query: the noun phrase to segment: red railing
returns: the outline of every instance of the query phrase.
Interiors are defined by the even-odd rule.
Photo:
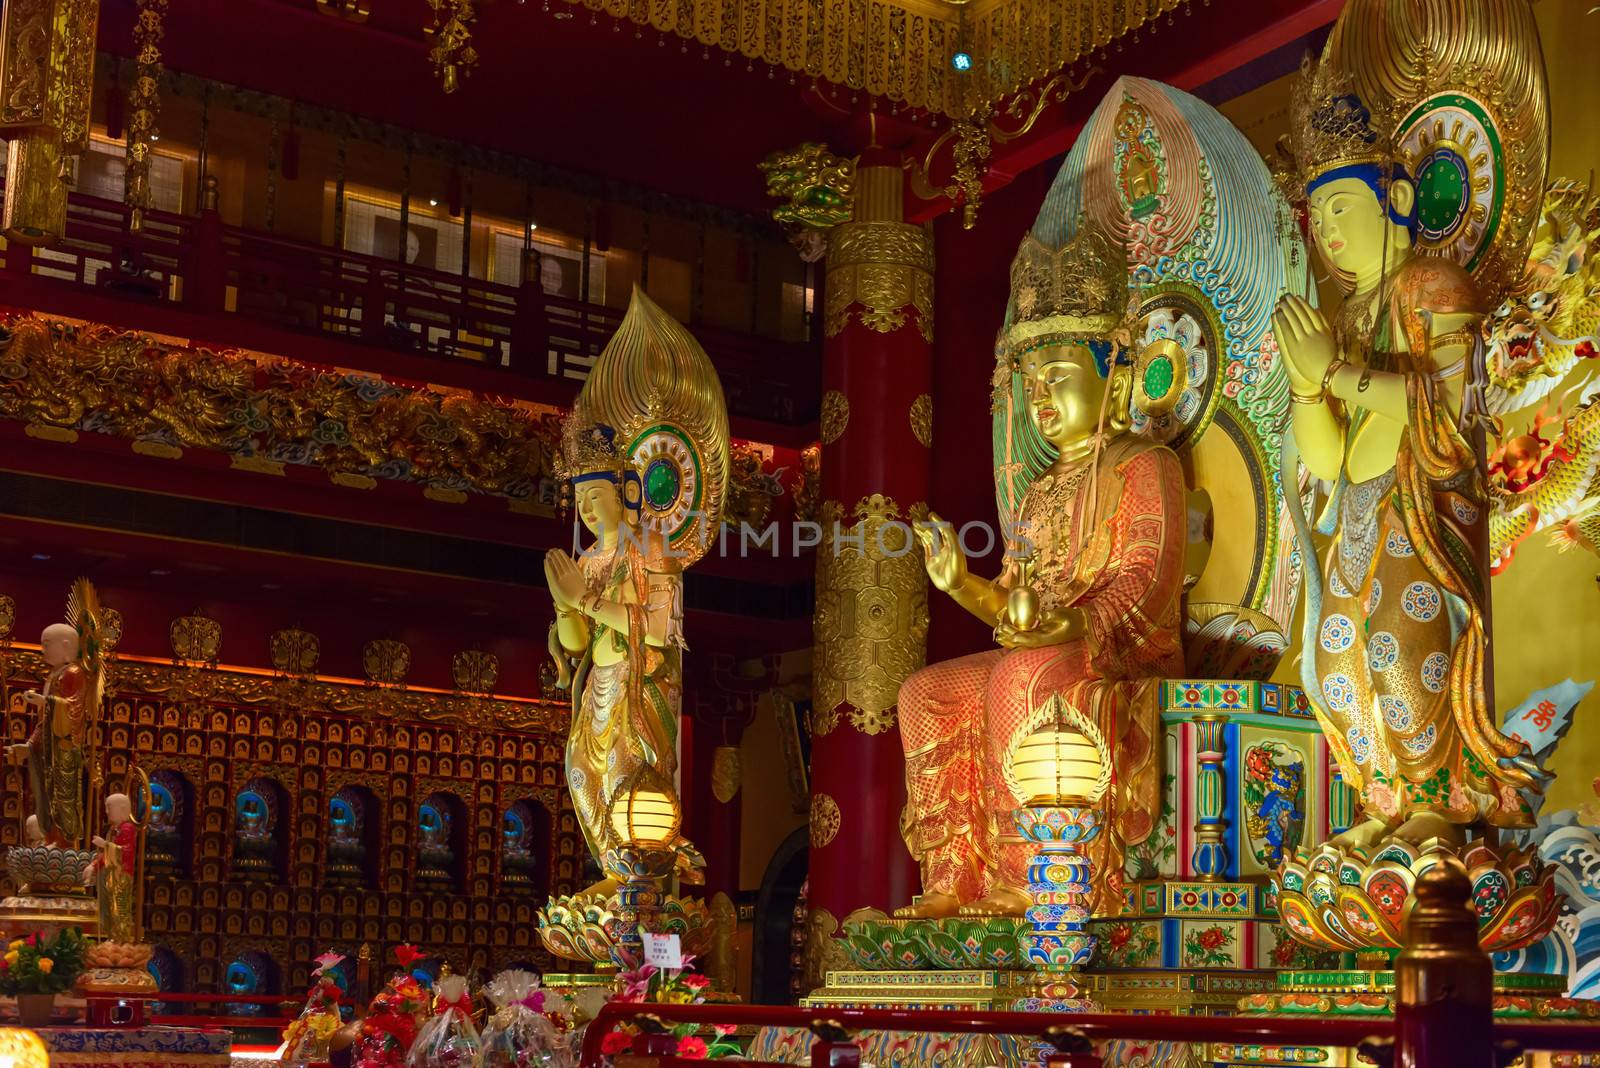
[[[747,1028],[780,1027],[812,1031],[812,1065],[860,1068],[860,1051],[848,1034],[859,1031],[972,1034],[1024,1037],[1059,1051],[1050,1061],[1060,1068],[1099,1068],[1094,1043],[1119,1039],[1153,1042],[1359,1048],[1379,1062],[1413,1068],[1475,1068],[1495,1064],[1494,1056],[1512,1051],[1600,1052],[1600,1023],[1496,1023],[1492,1043],[1482,1045],[1482,1059],[1462,1059],[1446,1030],[1470,1029],[1469,1010],[1446,1002],[1416,1007],[1426,1019],[1407,1020],[1403,1005],[1395,1018],[1270,1018],[1119,1014],[1076,1014],[833,1008],[809,1009],[778,1006],[645,1004],[612,1002],[603,1007],[584,1035],[580,1068],[601,1068],[604,1037],[626,1023],[643,1031],[633,1051],[656,1058],[657,1068],[674,1068],[675,1040],[652,1042],[651,1031],[666,1025],[686,1023]],[[1420,1031],[1433,1041],[1402,1043],[1402,1036]]]
[[[214,209],[192,216],[147,211],[141,232],[130,233],[124,204],[75,193],[70,197],[66,235],[56,247],[36,250],[13,244],[5,250],[5,271],[13,278],[45,279],[139,300],[175,305],[200,314],[237,315],[281,329],[454,360],[464,360],[575,383],[581,381],[621,319],[618,309],[547,295],[538,284],[512,286],[280,238],[223,224]],[[718,368],[733,413],[792,424],[814,419],[820,394],[820,361],[814,346],[695,325],[694,331]]]

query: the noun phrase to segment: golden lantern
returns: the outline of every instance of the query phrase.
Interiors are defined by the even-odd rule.
[[[1039,725],[1013,745],[1008,755],[1007,770],[1016,796],[1024,798],[1026,806],[1085,806],[1099,800],[1109,785],[1110,768],[1102,735],[1090,719],[1073,709],[1057,694],[1035,715]]]
[[[614,796],[610,808],[611,823],[618,840],[624,844],[649,848],[664,848],[674,841],[681,826],[681,812],[676,794],[671,785],[651,768],[645,767],[621,785]]]
[[[39,1036],[33,1031],[20,1028],[5,1027],[0,1029],[0,1068],[48,1068],[49,1060],[48,1051]]]

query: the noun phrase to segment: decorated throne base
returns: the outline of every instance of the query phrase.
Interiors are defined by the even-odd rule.
[[[614,972],[626,962],[624,941],[629,924],[618,893],[605,898],[577,894],[554,899],[538,912],[539,934],[544,947],[557,958],[587,964],[597,971]],[[648,915],[641,915],[636,922],[640,930],[679,936],[683,953],[703,956],[711,946],[715,926],[703,899],[664,894]],[[568,979],[583,979],[582,975],[564,977]],[[594,985],[586,982],[571,985]]]
[[[1286,927],[1302,944],[1324,950],[1364,953],[1398,950],[1402,946],[1401,927],[1417,877],[1439,863],[1460,863],[1471,884],[1471,904],[1477,915],[1480,947],[1490,954],[1530,946],[1546,936],[1556,923],[1560,908],[1554,867],[1541,861],[1532,847],[1495,846],[1484,840],[1471,840],[1458,849],[1438,838],[1417,846],[1389,837],[1370,849],[1342,849],[1332,844],[1295,852],[1273,881],[1278,910]]]

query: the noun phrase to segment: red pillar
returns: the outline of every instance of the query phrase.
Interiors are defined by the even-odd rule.
[[[920,552],[906,524],[925,516],[930,476],[933,244],[926,228],[903,223],[903,172],[898,154],[869,147],[857,163],[853,219],[830,230],[827,268],[822,419],[821,525],[814,632],[814,682],[809,894],[813,963],[842,918],[862,906],[888,909],[907,904],[917,889],[917,872],[899,834],[899,821],[905,801],[904,762],[895,709],[899,684],[925,662],[927,622],[927,585]]]

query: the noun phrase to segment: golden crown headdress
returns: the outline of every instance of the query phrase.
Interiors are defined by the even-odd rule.
[[[1354,78],[1326,62],[1319,63],[1308,56],[1292,91],[1291,106],[1290,145],[1298,181],[1302,188],[1330,170],[1357,164],[1381,165],[1398,161],[1392,137],[1395,122],[1384,102],[1364,100],[1356,90]]]
[[[614,427],[593,421],[580,403],[575,406],[563,422],[561,449],[555,465],[556,476],[565,483],[586,476],[607,476],[615,481],[636,470],[617,445]]]
[[[1030,234],[1024,238],[1012,263],[1010,300],[1001,353],[1015,360],[1023,349],[1045,343],[1047,339],[1066,339],[1078,337],[1106,337],[1119,330],[1125,320],[1129,295],[1129,278],[1126,255],[1120,244],[1081,217],[1074,237],[1059,249],[1052,249]]]

